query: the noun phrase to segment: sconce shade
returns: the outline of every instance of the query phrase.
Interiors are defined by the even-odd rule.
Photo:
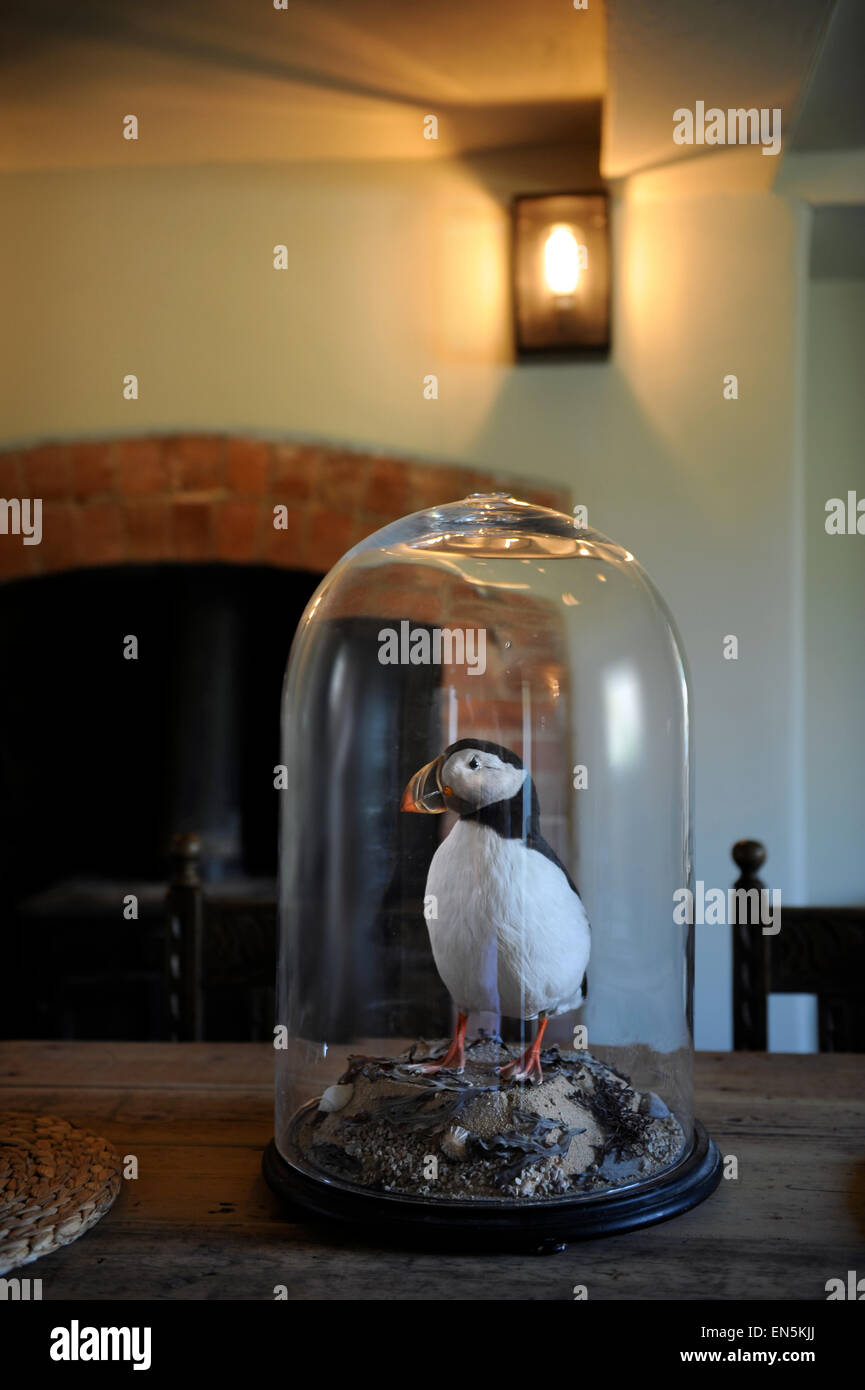
[[[516,346],[519,356],[538,354],[577,355],[588,352],[601,354],[609,350],[609,263],[608,206],[605,194],[559,194],[517,197],[512,205],[513,231],[514,313]]]

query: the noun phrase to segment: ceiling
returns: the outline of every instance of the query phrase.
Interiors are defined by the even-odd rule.
[[[6,0],[0,24],[0,168],[99,167],[134,160],[142,164],[426,158],[512,146],[595,140],[605,80],[603,4],[594,0],[586,12],[554,0],[439,0],[431,7],[414,0],[287,0],[286,10],[234,0],[149,0],[121,6],[114,0],[42,0]],[[122,116],[137,114],[141,133],[133,154],[120,136]],[[439,140],[423,140],[423,115],[439,117]]]
[[[0,170],[67,169],[138,165],[423,159],[525,148],[593,149],[596,164],[603,104],[602,173],[609,180],[680,162],[701,151],[672,142],[672,113],[678,106],[781,107],[785,151],[804,152],[865,147],[865,110],[858,64],[865,49],[865,0],[588,0],[588,10],[576,10],[570,0],[391,0],[286,0],[282,11],[269,0],[49,0],[3,0],[0,12]],[[121,124],[126,113],[139,118],[139,141],[122,141]],[[439,140],[423,140],[423,117],[437,115]],[[772,177],[780,161],[760,160],[763,173]]]
[[[608,7],[608,54],[609,80],[603,127],[602,172],[610,180],[690,158],[706,149],[672,143],[673,112],[680,107],[693,110],[698,99],[708,108],[781,108],[785,149],[833,10],[834,0],[725,0],[721,3],[697,3],[693,0],[610,0]]]

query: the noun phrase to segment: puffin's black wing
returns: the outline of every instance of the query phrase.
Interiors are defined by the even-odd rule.
[[[526,846],[537,851],[554,863],[564,875],[571,889],[575,895],[579,896],[577,887],[564,865],[551,846],[537,830],[529,828],[525,837]]]
[[[557,866],[564,875],[572,891],[579,897],[578,890],[567,870],[553,849],[540,832],[540,809],[536,790],[532,778],[527,778],[523,788],[507,801],[499,801],[463,814],[462,819],[474,821],[489,827],[505,838],[520,839],[530,848],[537,850]],[[484,747],[483,741],[464,740],[465,746]],[[487,745],[499,752],[504,752],[498,745]],[[453,748],[458,748],[463,745],[457,744]]]
[[[578,889],[567,870],[553,849],[536,828],[530,827],[527,831],[525,839],[526,845],[542,854],[557,866],[564,875],[572,891],[579,898]],[[584,975],[581,987],[584,1003],[587,996],[588,983],[586,971]],[[591,925],[587,919],[587,925],[591,933]]]

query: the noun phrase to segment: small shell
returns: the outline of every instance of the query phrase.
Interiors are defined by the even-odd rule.
[[[343,1109],[351,1100],[355,1089],[353,1083],[331,1085],[325,1090],[319,1103],[318,1110],[327,1113],[334,1113]]]
[[[467,1140],[469,1136],[469,1131],[461,1126],[453,1125],[443,1134],[440,1145],[441,1150],[447,1157],[457,1161],[463,1161],[467,1156]]]
[[[670,1113],[669,1109],[663,1100],[654,1092],[647,1092],[644,1096],[640,1108],[644,1113],[654,1118],[662,1118],[668,1116]]]

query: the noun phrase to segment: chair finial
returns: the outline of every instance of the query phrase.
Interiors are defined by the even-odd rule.
[[[732,857],[742,874],[748,876],[754,876],[767,859],[767,852],[763,844],[757,840],[744,839],[736,842],[731,849]]]

